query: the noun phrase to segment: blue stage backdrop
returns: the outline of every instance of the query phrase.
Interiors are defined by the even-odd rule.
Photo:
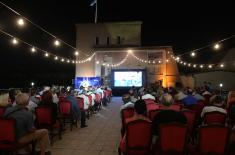
[[[75,88],[78,89],[80,88],[80,86],[88,87],[89,86],[97,86],[101,85],[101,78],[99,77],[76,77],[75,80]]]

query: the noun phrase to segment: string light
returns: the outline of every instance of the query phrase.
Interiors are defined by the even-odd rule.
[[[25,25],[24,19],[20,18],[17,20],[17,24],[22,27],[23,26]]]
[[[44,54],[45,57],[49,57],[49,54],[47,53]]]
[[[78,56],[79,54],[78,50],[77,52],[76,50],[74,53],[75,56]]]
[[[205,66],[201,65],[200,64],[200,68],[203,68]]]
[[[73,59],[72,63],[74,64],[75,62]]]
[[[132,50],[128,50],[128,53],[132,53],[133,51]]]
[[[32,47],[31,50],[32,53],[36,52],[36,51],[35,47]]]
[[[59,45],[60,47],[60,41],[59,40],[55,40],[54,43],[54,45],[58,47]]]
[[[70,63],[70,60],[67,60],[67,63]]]
[[[220,47],[220,46],[217,42],[214,46],[214,49],[218,50]]]
[[[64,62],[64,58],[63,59],[62,57],[61,62]]]
[[[99,61],[96,61],[96,64],[99,64]]]
[[[209,65],[208,68],[212,68],[212,65]]]
[[[196,53],[195,52],[191,52],[191,56],[194,57],[196,56]]]
[[[224,64],[220,64],[220,67],[223,68],[224,66]]]
[[[193,66],[195,69],[197,65],[195,64]]]
[[[14,45],[18,44],[18,41],[15,37],[14,39],[13,37],[12,42]]]
[[[169,61],[167,58],[166,60],[167,64]]]
[[[55,55],[54,60],[58,60],[58,57],[56,56]]]

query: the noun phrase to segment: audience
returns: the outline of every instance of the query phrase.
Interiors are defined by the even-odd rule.
[[[217,111],[222,113],[227,114],[227,111],[223,108],[224,106],[224,104],[221,96],[218,96],[214,97],[212,101],[212,105],[208,106],[205,106],[202,111],[201,114],[202,119],[206,113],[211,112]]]
[[[163,106],[162,110],[156,114],[154,118],[152,123],[153,125],[153,133],[157,135],[159,134],[159,125],[166,123],[178,122],[179,123],[186,124],[187,122],[187,120],[185,116],[180,112],[175,111],[173,110],[169,110],[169,106],[173,104],[174,101],[173,100],[172,96],[169,94],[164,94],[162,98],[161,103]]]
[[[194,105],[198,103],[197,99],[192,95],[193,91],[190,89],[188,89],[187,92],[187,96],[186,97],[182,99],[182,103],[186,106],[190,106]]]
[[[131,102],[131,98],[129,94],[125,94],[124,96],[123,94],[122,100],[124,104],[121,106],[120,110],[122,110],[128,108],[133,108],[134,107],[134,103]]]
[[[7,108],[4,114],[4,117],[7,118],[11,118],[15,119],[17,123],[16,124],[17,139],[19,143],[26,143],[31,141],[34,140],[38,141],[40,145],[41,155],[45,155],[46,150],[49,146],[49,140],[48,131],[45,129],[36,130],[34,127],[34,123],[33,114],[25,109],[28,105],[29,101],[29,95],[24,93],[19,93],[16,97],[16,106]]]

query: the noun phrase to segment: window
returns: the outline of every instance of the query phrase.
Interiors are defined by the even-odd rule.
[[[107,37],[107,45],[111,44],[110,43],[110,39],[111,38]]]
[[[98,45],[99,45],[99,37],[96,37],[96,41],[95,44]]]
[[[121,44],[121,37],[119,36],[117,36],[117,44]]]

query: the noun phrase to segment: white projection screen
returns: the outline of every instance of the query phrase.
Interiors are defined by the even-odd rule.
[[[130,87],[134,86],[137,87],[141,87],[143,83],[142,78],[143,74],[142,71],[115,71],[114,74],[114,87]]]

